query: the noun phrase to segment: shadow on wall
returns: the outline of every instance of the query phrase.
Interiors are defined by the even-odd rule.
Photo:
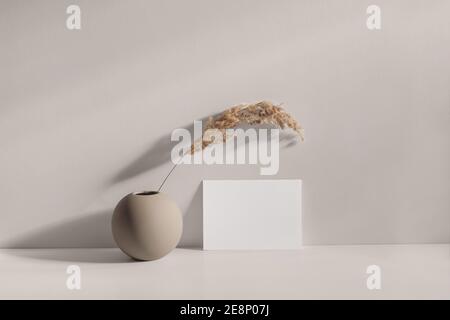
[[[14,239],[7,244],[6,248],[79,248],[83,247],[88,248],[110,248],[117,247],[112,236],[111,225],[112,211],[106,210],[71,220],[47,226]],[[198,248],[202,247],[203,224],[202,219],[202,184],[200,183],[183,217],[183,234],[180,242],[184,248]],[[76,246],[72,245],[77,242]]]
[[[79,244],[75,248],[112,248],[116,247],[115,243],[112,236],[111,223],[112,211],[107,210],[79,218],[45,227],[11,241],[6,247],[11,248],[74,248],[73,243]],[[27,258],[43,260],[98,263],[125,263],[135,261],[130,258],[118,250],[111,249],[104,250],[100,253],[91,249],[78,249],[74,250],[50,250],[37,251],[31,250],[19,251],[10,251],[15,255]],[[180,243],[183,243],[179,247],[185,248],[198,249],[202,247],[203,224],[202,217],[202,185],[201,182],[183,218],[183,234]]]
[[[125,180],[130,179],[164,164],[171,161],[171,150],[177,142],[171,142],[171,132],[159,138],[156,143],[137,158],[125,167],[112,179],[111,184],[113,185]],[[190,132],[192,138],[194,135],[194,124],[192,124],[182,127]],[[205,124],[209,117],[205,117],[197,121],[202,121],[203,127]],[[213,118],[218,114],[214,114]]]
[[[151,170],[168,162],[171,161],[171,150],[177,142],[171,142],[171,133],[163,136],[146,151],[120,171],[117,175],[112,178],[111,184],[113,185],[122,181],[130,179]],[[280,148],[290,148],[298,143],[297,135],[289,132],[281,131],[279,136]],[[194,138],[194,125],[192,124],[182,127],[190,132],[192,138]],[[210,116],[197,120],[202,122],[203,128],[205,127],[206,123]],[[241,128],[245,130],[251,127],[255,128],[255,126],[253,126],[243,124],[237,127]],[[269,125],[256,126],[256,127],[265,128],[273,128]],[[210,117],[216,117],[221,113],[215,113]],[[249,141],[245,140],[245,145],[247,145]]]
[[[109,248],[115,246],[111,231],[111,223],[112,211],[105,210],[78,218],[50,225],[36,230],[12,240],[7,245],[8,248],[69,248],[74,247],[73,243],[77,243],[77,247],[90,247]]]
[[[13,240],[6,246],[9,248],[18,248],[22,249],[31,248],[74,248],[73,244],[76,243],[78,248],[86,247],[87,248],[110,248],[115,246],[111,231],[111,220],[112,212],[108,210],[95,213],[90,215],[41,228],[37,230]],[[118,250],[111,249],[100,252],[90,249],[75,249],[67,250],[62,249],[58,250],[31,250],[7,251],[14,255],[25,258],[44,260],[75,262],[104,263],[118,263],[131,262],[133,260]]]

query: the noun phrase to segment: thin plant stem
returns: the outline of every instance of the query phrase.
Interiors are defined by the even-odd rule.
[[[164,185],[166,181],[170,176],[175,169],[184,157],[186,154],[186,153],[177,161],[179,162],[175,163],[169,172],[166,176],[163,181],[159,187],[157,192],[159,193]]]

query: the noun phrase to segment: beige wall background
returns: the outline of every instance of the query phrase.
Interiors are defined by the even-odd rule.
[[[300,1],[296,0],[270,1],[246,0],[134,1],[34,1],[0,0],[0,247],[114,247],[109,226],[112,209],[121,197],[132,191],[156,188],[170,168],[170,134],[174,128],[182,127],[234,104],[265,99],[281,102],[305,127],[306,141],[301,145],[281,150],[280,169],[276,178],[299,178],[303,180],[303,215],[305,244],[425,243],[450,242],[450,60],[450,1],[358,1]],[[257,166],[181,166],[175,172],[164,189],[183,209],[185,225],[181,246],[201,246],[201,179],[261,179]],[[77,3],[82,9],[82,31],[70,31],[65,28],[66,6]],[[382,12],[382,30],[370,32],[366,27],[366,7],[371,4],[380,5]]]

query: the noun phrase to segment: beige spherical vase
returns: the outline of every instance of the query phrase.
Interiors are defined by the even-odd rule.
[[[164,193],[149,191],[144,192],[138,192],[129,194],[122,199],[115,208],[112,220],[112,231],[115,241],[120,249],[129,256],[137,260],[147,261],[158,259],[166,255],[176,247],[181,237],[182,231],[182,215],[176,204]]]

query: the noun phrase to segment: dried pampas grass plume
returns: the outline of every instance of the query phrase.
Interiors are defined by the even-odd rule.
[[[191,146],[190,153],[192,154],[197,151],[202,150],[212,143],[217,143],[224,142],[227,138],[226,129],[236,128],[240,124],[256,125],[267,124],[272,125],[278,128],[283,129],[289,128],[298,134],[302,141],[304,140],[304,131],[297,121],[279,105],[275,105],[268,101],[262,101],[252,104],[241,104],[225,110],[219,115],[215,117],[210,117],[207,122],[203,132],[202,138],[194,142]],[[216,141],[210,136],[204,133],[211,129],[219,130],[223,137],[223,141]]]
[[[304,141],[304,131],[297,121],[279,105],[275,105],[268,101],[261,101],[253,104],[241,104],[227,109],[217,116],[209,118],[206,124],[201,138],[194,142],[184,155],[191,154],[204,149],[209,145],[213,143],[218,143],[225,142],[227,138],[226,130],[236,128],[239,124],[258,125],[266,124],[271,125],[277,128],[284,129],[290,128]],[[223,138],[221,141],[215,141],[214,136],[207,133],[210,129],[220,131]],[[158,190],[159,192],[170,175],[177,166],[178,162],[172,168],[163,181]]]

